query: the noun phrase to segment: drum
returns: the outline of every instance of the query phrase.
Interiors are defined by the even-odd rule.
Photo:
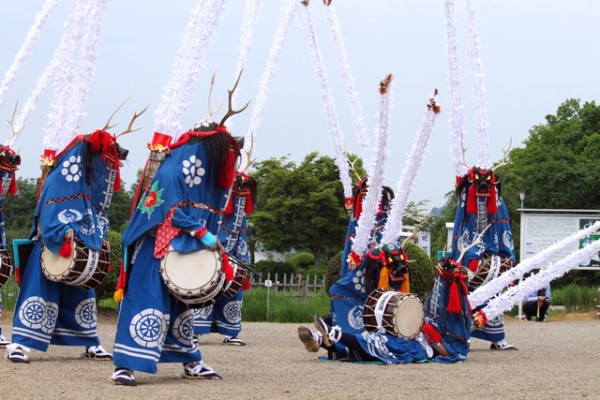
[[[103,281],[110,267],[110,259],[108,249],[104,247],[99,251],[95,251],[86,247],[78,240],[71,240],[72,251],[70,257],[63,257],[59,254],[54,254],[46,247],[42,250],[41,260],[42,271],[47,279],[86,289],[95,288]]]
[[[217,251],[203,250],[196,251],[186,254],[171,250],[167,254],[161,261],[160,271],[163,281],[173,296],[186,304],[197,307],[204,307],[214,303],[221,292],[225,282],[225,275],[222,271],[222,264],[220,255]]]
[[[496,255],[491,255],[486,253],[481,258],[478,263],[476,272],[469,269],[468,273],[469,275],[469,282],[468,287],[470,292],[494,279],[503,273],[511,267],[510,260]]]
[[[7,249],[0,249],[0,288],[7,282],[11,274],[12,268],[12,264],[11,260],[10,255]]]
[[[417,336],[423,326],[425,313],[423,304],[416,294],[390,291],[386,291],[382,289],[376,289],[370,294],[365,303],[364,308],[364,325],[367,331],[372,332],[383,331],[393,335],[407,339],[411,339]]]
[[[229,261],[231,265],[234,270],[234,280],[224,283],[222,295],[230,298],[235,296],[242,288],[244,283],[247,278],[247,270],[244,266],[241,261],[229,255]]]

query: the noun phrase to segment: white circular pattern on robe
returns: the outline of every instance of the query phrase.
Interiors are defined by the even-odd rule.
[[[61,223],[66,224],[67,224],[71,222],[80,221],[83,217],[83,216],[81,212],[75,209],[63,209],[58,215],[58,219]]]
[[[81,179],[82,175],[82,170],[80,166],[81,160],[81,156],[71,155],[69,159],[64,161],[62,165],[61,173],[65,178],[66,182],[77,182]]]
[[[97,315],[96,306],[96,302],[95,298],[89,298],[79,303],[75,310],[75,318],[77,323],[83,328],[92,329],[96,328]]]
[[[354,289],[363,293],[367,293],[364,285],[364,279],[365,279],[364,275],[364,271],[360,270],[358,270],[355,275],[352,279],[352,281],[354,284]]]
[[[86,209],[84,217],[82,222],[80,225],[80,232],[85,235],[93,235],[95,232],[96,226],[94,221],[94,217],[91,209]]]
[[[45,309],[45,318],[41,328],[41,330],[50,335],[54,330],[57,321],[58,315],[58,304],[51,302],[47,302]]]
[[[174,337],[181,343],[186,346],[190,346],[194,335],[193,328],[193,322],[194,316],[192,310],[187,310],[187,311],[179,315],[175,321],[172,328],[172,332]]]
[[[364,328],[364,321],[363,317],[364,313],[364,309],[362,305],[358,305],[351,308],[348,313],[348,323],[353,329],[360,330]]]
[[[214,307],[214,303],[210,305],[202,308],[197,308],[193,309],[194,318],[195,317],[196,317],[200,319],[205,319],[212,315]]]
[[[25,300],[19,309],[19,319],[22,324],[27,327],[31,329],[41,329],[46,319],[46,304],[45,300],[38,296],[33,296],[26,299]]]
[[[165,316],[160,310],[148,308],[135,315],[132,319],[130,324],[129,331],[132,338],[138,345],[145,347],[161,347],[167,332],[168,322],[168,316]]]
[[[223,309],[223,316],[229,323],[236,324],[241,322],[241,315],[242,301],[232,301],[227,303]]]
[[[202,160],[198,158],[193,154],[188,160],[183,160],[183,166],[182,170],[185,176],[185,182],[190,188],[201,183],[202,179],[206,172],[202,165]]]
[[[503,245],[512,250],[514,249],[514,246],[512,236],[512,232],[508,230],[505,230],[503,234]]]

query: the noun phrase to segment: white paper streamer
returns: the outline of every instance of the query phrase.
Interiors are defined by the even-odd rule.
[[[403,224],[402,220],[408,203],[408,199],[414,187],[415,179],[424,158],[428,151],[433,127],[436,119],[437,114],[431,106],[426,111],[420,128],[416,136],[409,158],[406,160],[403,171],[396,190],[397,195],[392,201],[390,214],[385,225],[382,238],[382,243],[394,243],[399,239]]]
[[[68,19],[65,25],[65,33],[59,47],[58,62],[55,73],[53,99],[50,105],[51,110],[48,115],[48,121],[43,142],[45,149],[60,150],[62,143],[75,136],[77,132],[70,132],[65,128],[65,124],[73,107],[73,103],[76,98],[75,76],[76,74],[74,66],[76,62],[76,55],[81,46],[86,35],[86,30],[95,22],[90,20],[94,2],[89,0],[74,1]]]
[[[236,75],[233,80],[237,79],[239,73],[244,68],[247,63],[248,56],[252,48],[261,4],[263,0],[247,0],[242,21],[239,54],[236,66]],[[240,88],[239,84],[237,89],[232,96],[232,106],[237,105],[237,99],[239,98]],[[233,126],[233,121],[229,121],[229,126]]]
[[[518,285],[510,288],[498,296],[489,301],[487,305],[482,309],[489,321],[509,310],[531,293],[541,288],[546,284],[562,276],[569,271],[589,261],[591,257],[598,255],[600,248],[600,241],[595,241],[587,246],[572,253],[568,256],[549,266],[537,273],[524,280]]]
[[[356,234],[352,247],[352,251],[361,257],[368,247],[373,228],[375,224],[375,219],[381,196],[384,177],[384,170],[387,160],[389,152],[388,140],[389,141],[391,111],[393,99],[392,87],[393,83],[391,83],[388,88],[386,93],[381,95],[380,99],[378,112],[379,116],[378,128],[376,132],[376,152],[375,156],[377,161],[373,174],[369,179],[367,195],[363,201],[362,212],[357,223]]]
[[[591,226],[574,233],[566,238],[553,244],[534,256],[526,259],[497,278],[478,288],[469,295],[469,300],[473,309],[481,305],[501,291],[511,283],[521,278],[527,273],[537,268],[543,268],[560,253],[565,249],[572,246],[599,229],[600,229],[600,220]]]
[[[345,198],[352,197],[352,183],[349,170],[349,163],[345,152],[344,139],[339,125],[332,94],[327,75],[316,36],[314,30],[311,14],[308,6],[305,6],[306,16],[306,23],[305,25],[299,15],[298,18],[300,24],[307,37],[310,47],[311,55],[316,73],[320,84],[322,102],[324,107],[329,127],[330,135],[333,144],[335,155],[335,163],[338,168],[340,177],[342,184]]]
[[[266,106],[271,90],[273,81],[278,67],[281,54],[285,42],[292,17],[299,4],[299,0],[288,0],[287,5],[284,9],[279,19],[277,31],[271,46],[267,63],[262,75],[261,80],[249,123],[249,128],[246,135],[246,139],[253,139],[249,135],[255,134],[259,131]],[[245,146],[250,146],[250,142],[246,142]]]
[[[0,108],[4,103],[7,91],[9,90],[26,58],[34,46],[47,20],[54,10],[56,5],[58,4],[58,0],[47,0],[44,4],[41,11],[36,16],[33,24],[28,32],[22,45],[16,54],[10,67],[5,73],[4,77],[0,85]]]
[[[226,3],[226,0],[199,0],[192,12],[184,33],[173,67],[172,75],[169,81],[165,86],[161,95],[161,102],[155,111],[155,131],[173,136],[175,140],[181,135],[182,131],[181,121],[188,109],[195,89],[199,73],[204,70],[208,47],[214,35],[216,27]]]
[[[81,60],[77,66],[77,72],[74,83],[77,89],[77,95],[74,100],[74,107],[68,115],[68,121],[65,125],[66,132],[72,132],[75,134],[79,133],[81,121],[85,115],[85,107],[89,93],[90,85],[92,79],[95,73],[96,60],[100,41],[100,32],[103,25],[105,15],[108,2],[107,0],[97,0],[92,10],[90,17],[90,23],[88,35],[85,39],[81,54]],[[61,143],[61,148],[67,145],[68,141]]]
[[[326,13],[329,24],[330,32],[336,54],[341,75],[345,82],[345,87],[352,111],[351,115],[354,127],[367,175],[370,176],[375,166],[372,154],[373,150],[369,142],[363,116],[363,111],[354,82],[350,67],[342,33],[333,5],[328,5]]]
[[[446,52],[448,68],[449,109],[449,113],[450,151],[453,159],[454,171],[456,176],[462,176],[467,173],[468,169],[463,163],[464,159],[463,149],[464,145],[464,107],[461,96],[461,84],[459,75],[458,46],[456,32],[456,20],[454,12],[454,0],[444,0],[446,20]]]
[[[474,80],[474,88],[473,86],[475,101],[477,149],[478,151],[478,165],[487,168],[491,168],[491,163],[489,153],[489,143],[487,113],[487,107],[486,92],[484,82],[483,65],[481,57],[480,44],[479,38],[477,32],[475,13],[471,0],[465,0],[467,7],[468,31],[470,55],[471,59],[472,76]]]

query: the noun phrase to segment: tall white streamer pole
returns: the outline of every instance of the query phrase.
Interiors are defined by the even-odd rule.
[[[492,299],[488,303],[482,310],[489,321],[509,310],[525,298],[528,294],[538,290],[546,284],[562,276],[569,271],[586,262],[589,262],[590,258],[597,255],[600,251],[600,241],[595,241],[587,246],[572,253],[568,256],[549,266],[539,272],[522,281],[519,285],[511,287],[500,295]]]
[[[281,54],[285,42],[292,17],[299,4],[298,0],[287,0],[287,3],[279,20],[277,31],[271,46],[267,63],[262,75],[256,98],[250,119],[248,130],[245,137],[246,141],[245,146],[251,146],[252,135],[257,133],[261,126],[263,115],[266,109],[266,104],[271,92],[272,84],[278,67]]]
[[[398,183],[397,190],[398,195],[392,200],[391,211],[384,228],[382,239],[382,243],[390,243],[395,242],[399,239],[403,224],[403,218],[409,197],[414,187],[415,179],[424,158],[428,151],[433,127],[437,116],[440,111],[439,107],[435,102],[436,89],[434,96],[427,105],[427,109],[423,118],[423,121],[415,139],[412,150],[409,157],[405,163],[402,175]]]
[[[342,78],[345,80],[345,87],[352,111],[351,115],[354,127],[367,175],[371,175],[375,167],[373,157],[373,149],[369,142],[367,132],[364,121],[362,108],[354,82],[350,67],[342,33],[334,8],[331,4],[324,3],[328,6],[327,8],[326,15],[328,19],[331,37],[333,42]]]
[[[382,83],[380,90],[380,94],[378,128],[376,132],[376,138],[377,148],[375,157],[378,161],[375,166],[374,172],[369,179],[367,195],[363,201],[363,210],[357,223],[356,234],[352,247],[352,251],[361,258],[368,247],[373,228],[375,224],[375,219],[379,204],[381,195],[384,177],[384,170],[389,152],[389,148],[388,144],[390,133],[390,125],[391,111],[393,100],[393,95],[391,85],[392,76],[390,73]]]
[[[77,133],[65,130],[65,124],[71,111],[69,107],[76,95],[76,89],[73,84],[76,73],[74,67],[77,60],[77,53],[83,43],[89,24],[94,22],[89,20],[95,3],[90,0],[85,1],[81,0],[73,2],[69,17],[65,25],[65,34],[59,47],[61,51],[59,55],[54,78],[54,92],[53,99],[50,105],[51,110],[48,116],[48,121],[43,142],[44,149],[59,150],[63,142],[75,136]]]
[[[18,52],[16,54],[12,64],[5,73],[2,81],[0,84],[0,108],[4,103],[7,91],[9,90],[26,58],[34,46],[47,20],[54,10],[59,0],[47,0],[44,4],[41,11],[36,16],[33,24],[28,32],[22,45]]]
[[[469,296],[469,300],[473,308],[475,308],[481,305],[501,291],[511,283],[521,278],[527,273],[541,266],[544,267],[559,254],[565,249],[574,245],[578,244],[580,240],[590,235],[594,232],[600,229],[600,220],[590,227],[583,229],[552,245],[535,255],[524,260],[498,277],[474,290]]]
[[[199,73],[204,70],[208,47],[214,35],[216,25],[219,21],[226,2],[225,0],[199,0],[196,6],[192,11],[173,65],[173,71],[170,79],[163,89],[161,101],[154,114],[155,120],[155,131],[170,135],[177,139],[182,132],[181,121],[188,109],[195,89]]]
[[[311,14],[308,6],[305,6],[306,16],[306,24],[304,24],[299,15],[298,19],[306,35],[310,46],[311,54],[315,70],[319,81],[321,92],[321,96],[329,127],[330,135],[334,149],[335,155],[335,163],[338,168],[340,177],[342,184],[345,198],[352,197],[352,183],[349,170],[349,165],[344,148],[344,139],[341,131],[336,113],[332,94],[327,75],[316,36],[314,30]]]
[[[262,0],[247,0],[242,21],[239,54],[236,66],[236,75],[233,80],[235,81],[247,62],[248,57],[253,45],[257,22],[259,17],[259,12]],[[232,106],[236,106],[240,91],[239,86],[232,96]],[[232,126],[232,121],[228,123]]]
[[[454,172],[456,176],[462,176],[467,173],[468,169],[463,163],[464,157],[463,151],[464,145],[464,107],[461,96],[461,84],[459,75],[458,48],[456,29],[456,20],[454,10],[454,0],[444,0],[446,23],[446,53],[448,69],[449,110],[449,116],[450,150],[454,167]]]
[[[488,168],[492,167],[489,154],[489,142],[487,114],[487,106],[486,91],[484,83],[483,63],[481,58],[480,41],[477,32],[477,28],[474,8],[471,0],[465,0],[467,7],[468,31],[469,45],[471,60],[472,75],[474,80],[474,88],[473,86],[475,100],[476,122],[476,132],[478,156],[478,165]]]

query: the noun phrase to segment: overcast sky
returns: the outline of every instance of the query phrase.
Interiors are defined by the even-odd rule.
[[[513,147],[521,147],[531,127],[544,122],[545,115],[554,113],[559,105],[569,97],[589,101],[600,98],[600,59],[598,50],[600,3],[596,0],[474,0],[487,90],[491,159],[497,161],[512,137]],[[394,189],[422,119],[425,105],[434,88],[439,88],[442,111],[434,128],[431,147],[418,176],[412,200],[429,199],[428,207],[442,206],[445,192],[452,190],[454,180],[448,144],[448,106],[445,46],[445,20],[442,0],[333,0],[344,37],[353,74],[370,136],[375,128],[378,83],[388,72],[395,75],[391,147],[392,155],[387,164],[386,183]],[[164,86],[169,80],[175,55],[190,12],[197,2],[190,0],[109,0],[95,72],[81,129],[82,133],[102,127],[116,107],[127,98],[132,98],[115,119],[121,124],[114,130],[124,129],[134,111],[150,104],[150,110],[138,120],[144,130],[123,137],[119,142],[130,151],[129,160],[122,171],[122,178],[130,185],[149,154],[144,144],[150,141],[155,121],[153,115]],[[307,153],[314,151],[333,156],[333,149],[308,45],[298,24],[294,19],[287,39],[254,152],[258,160],[288,155],[293,161],[301,161]],[[238,56],[241,22],[245,1],[229,0],[210,48],[206,68],[200,76],[195,97],[182,123],[186,128],[207,116],[206,103],[210,76],[216,69],[217,79],[212,103],[226,102],[226,88],[231,85]],[[48,63],[59,41],[70,1],[61,0],[20,72],[0,112],[2,120],[9,118],[16,100],[25,100]],[[42,5],[42,0],[0,0],[0,74],[7,70]],[[282,0],[263,0],[255,41],[241,85],[240,102],[256,95],[281,12]],[[321,1],[313,0],[311,5],[319,41],[329,76],[347,150],[353,153],[359,153],[350,116],[350,109],[328,31]],[[23,157],[19,177],[39,177],[39,161],[52,91],[47,90],[14,146]],[[464,1],[456,0],[463,92],[466,114],[467,163],[474,164],[476,160],[471,87]],[[233,134],[244,134],[251,114],[250,110],[234,118]],[[10,134],[5,125],[0,141],[5,142]]]

